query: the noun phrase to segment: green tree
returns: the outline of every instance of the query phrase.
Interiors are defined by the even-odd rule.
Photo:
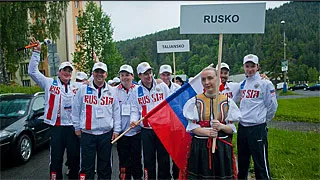
[[[307,72],[308,72],[308,81],[311,82],[317,82],[319,77],[319,72],[315,69],[317,68],[312,67],[314,68],[309,68]]]
[[[26,54],[16,51],[16,47],[17,48],[29,43],[29,37],[34,36],[41,41],[45,38],[49,38],[56,41],[59,37],[60,31],[60,23],[63,16],[64,11],[68,5],[68,1],[56,1],[52,2],[42,1],[30,1],[28,2],[0,2],[0,47],[4,55],[6,69],[14,75],[19,67],[19,63],[27,58]]]
[[[113,30],[111,26],[111,19],[107,14],[103,12],[102,8],[97,6],[97,4],[93,2],[87,2],[84,12],[80,12],[81,14],[78,18],[78,29],[81,40],[76,43],[76,50],[73,55],[74,59],[73,61],[75,65],[77,70],[83,71],[90,74],[94,63],[93,60],[93,51],[98,56],[100,61],[106,63],[108,66],[108,70],[109,78],[117,74],[117,71],[122,63],[122,58],[115,47],[114,43],[112,38]]]

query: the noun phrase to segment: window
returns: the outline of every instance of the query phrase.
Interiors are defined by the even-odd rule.
[[[78,17],[76,15],[75,19],[75,23],[77,27],[78,25]]]
[[[31,85],[30,80],[23,80],[22,83],[24,87],[30,87]]]
[[[32,110],[35,111],[39,110],[43,108],[44,108],[44,98],[42,97],[38,97],[40,98],[36,98],[34,101],[33,105],[32,106]]]
[[[12,81],[13,79],[12,73],[8,72],[10,73],[7,73],[8,77],[8,81]]]
[[[23,63],[25,64],[21,64],[22,68],[22,75],[28,75],[28,69],[29,63]]]
[[[80,41],[80,39],[81,39],[79,34],[76,34],[76,42]]]
[[[75,8],[78,8],[79,4],[79,1],[78,0],[74,1],[75,3]]]

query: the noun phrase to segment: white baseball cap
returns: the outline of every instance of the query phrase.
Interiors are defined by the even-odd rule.
[[[98,62],[94,64],[92,71],[95,71],[97,69],[101,69],[106,72],[107,72],[107,65],[106,64],[101,62]]]
[[[107,84],[108,83],[110,85],[115,82],[112,81],[114,80],[108,80]]]
[[[139,74],[144,73],[148,70],[153,69],[149,64],[150,63],[145,62],[141,62],[137,67],[137,73]]]
[[[133,68],[129,65],[125,64],[121,66],[119,72],[119,73],[123,71],[125,71],[129,73],[133,74]]]
[[[81,80],[88,79],[88,77],[86,73],[82,72],[77,72],[76,76],[76,80],[77,79]]]
[[[221,69],[224,68],[228,69],[229,72],[230,70],[230,69],[228,65],[229,64],[223,63],[221,63]],[[218,70],[218,63],[216,66],[216,70]]]
[[[113,82],[118,83],[120,83],[120,79],[118,77],[114,77],[113,80]]]
[[[59,71],[60,70],[66,67],[70,67],[73,71],[73,67],[71,63],[69,62],[62,62],[59,67]]]
[[[243,64],[245,64],[247,62],[252,62],[256,64],[259,64],[259,60],[257,56],[253,54],[249,54],[245,56],[243,60]]]
[[[159,74],[161,74],[165,72],[167,72],[171,74],[172,73],[172,69],[170,65],[164,65],[160,66]]]

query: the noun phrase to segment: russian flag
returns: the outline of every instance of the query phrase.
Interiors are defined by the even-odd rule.
[[[143,118],[148,120],[148,121],[171,157],[180,170],[180,175],[179,179],[186,179],[185,175],[187,171],[187,163],[188,155],[192,137],[189,133],[186,132],[186,128],[188,123],[187,119],[183,115],[183,108],[186,102],[191,98],[198,94],[203,92],[203,87],[201,83],[201,77],[199,73],[196,77],[189,82],[184,84],[183,86],[154,108]]]

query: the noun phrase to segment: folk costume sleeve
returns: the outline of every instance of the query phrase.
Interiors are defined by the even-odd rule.
[[[200,125],[195,123],[198,121],[199,121],[199,117],[198,112],[196,106],[196,98],[194,97],[190,99],[186,102],[186,103],[183,108],[183,113],[184,117],[188,120],[188,124],[186,130],[188,132],[190,132],[195,129],[200,127]]]
[[[233,132],[234,133],[238,132],[237,131],[234,123],[237,122],[239,122],[241,118],[241,114],[240,110],[233,100],[228,98],[228,102],[229,108],[227,116],[225,120],[226,121],[226,125],[232,128]]]

